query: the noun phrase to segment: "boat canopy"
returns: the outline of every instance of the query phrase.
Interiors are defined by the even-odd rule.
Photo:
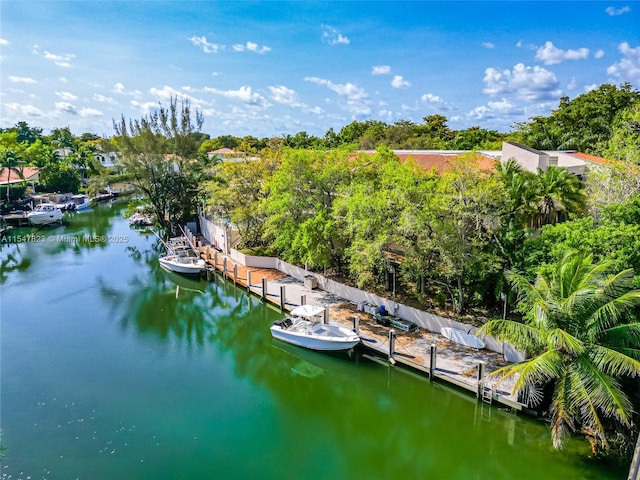
[[[319,315],[324,312],[324,307],[320,306],[306,305],[302,305],[290,311],[291,316],[306,317],[311,317]]]

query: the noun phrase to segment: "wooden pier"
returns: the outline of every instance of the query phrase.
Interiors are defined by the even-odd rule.
[[[18,214],[14,213],[14,214],[3,215],[2,220],[8,225],[16,227],[24,227],[29,226],[29,222],[26,213]]]
[[[401,366],[428,378],[433,381],[440,381],[466,391],[477,397],[478,401],[489,404],[496,403],[514,410],[536,415],[511,394],[509,385],[503,385],[487,374],[506,364],[500,353],[480,351],[453,343],[437,333],[424,331],[408,332],[377,324],[373,315],[357,310],[356,306],[345,300],[326,304],[331,309],[330,318],[356,330],[361,337],[361,345],[371,353],[367,357],[391,367]],[[244,288],[252,294],[284,311],[288,311],[307,302],[306,286],[277,270],[248,267],[233,262],[230,257],[208,245],[203,245],[203,240],[193,237],[192,241],[197,255],[207,262],[206,279],[211,280],[216,273]]]

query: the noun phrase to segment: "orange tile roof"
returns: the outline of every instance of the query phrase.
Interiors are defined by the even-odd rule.
[[[3,168],[0,172],[0,183],[5,185],[10,184],[19,183],[23,181],[20,177],[15,171],[11,170],[8,173],[6,168]],[[24,177],[24,181],[29,181],[40,173],[40,169],[36,167],[22,167],[18,169],[20,169]]]
[[[570,154],[583,160],[595,163],[602,165],[607,165],[610,163],[607,159],[600,157],[583,153],[579,152],[575,152]]]
[[[413,152],[411,153],[394,153],[400,160],[404,162],[410,157],[422,168],[428,171],[435,169],[440,174],[450,169],[459,158],[470,155],[469,153],[459,154],[418,153]],[[495,160],[478,153],[476,153],[475,158],[478,162],[478,167],[483,171],[492,171],[495,167]]]

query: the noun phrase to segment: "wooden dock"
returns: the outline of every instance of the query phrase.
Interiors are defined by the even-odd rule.
[[[424,331],[416,332],[405,332],[377,324],[373,316],[357,310],[356,306],[345,300],[326,304],[331,311],[328,315],[331,319],[357,330],[361,338],[361,345],[372,354],[367,356],[390,367],[401,366],[430,379],[451,385],[475,395],[478,400],[488,404],[496,403],[518,411],[535,414],[511,394],[509,385],[503,385],[492,377],[486,377],[489,373],[506,364],[501,354],[462,346],[449,341],[437,333]],[[207,279],[211,280],[214,275],[218,274],[283,311],[288,311],[307,302],[307,292],[312,293],[302,283],[289,277],[278,270],[248,267],[233,262],[230,257],[208,245],[203,245],[203,239],[193,238],[196,254],[207,262]]]
[[[29,222],[26,213],[18,214],[15,213],[11,214],[3,215],[2,220],[8,225],[16,227],[24,227],[29,226]]]

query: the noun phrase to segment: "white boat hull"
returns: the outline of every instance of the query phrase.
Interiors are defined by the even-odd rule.
[[[298,346],[313,350],[322,351],[339,351],[348,350],[354,347],[360,342],[360,338],[353,332],[343,327],[332,324],[320,324],[319,322],[313,323],[304,321],[304,325],[299,325],[288,328],[275,324],[270,328],[273,338]]]
[[[34,211],[27,213],[27,218],[30,224],[39,226],[51,224],[62,221],[63,215],[61,210],[57,208],[52,204],[40,204]]]
[[[204,260],[193,257],[183,257],[175,255],[167,255],[167,256],[159,258],[159,262],[162,267],[172,272],[190,275],[197,275],[205,269],[206,265]]]
[[[441,334],[450,340],[456,343],[474,348],[479,349],[485,348],[485,344],[483,340],[476,336],[459,329],[448,327],[442,327],[441,330]]]

